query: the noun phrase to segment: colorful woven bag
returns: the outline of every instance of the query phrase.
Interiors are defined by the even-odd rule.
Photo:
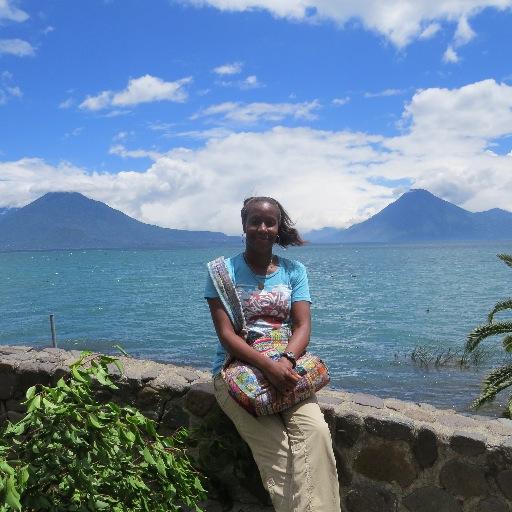
[[[224,366],[221,374],[228,387],[230,395],[245,409],[255,416],[272,414],[281,412],[302,401],[329,383],[330,379],[327,367],[320,358],[306,351],[297,361],[295,370],[301,377],[291,392],[285,395],[278,392],[259,369],[239,360],[229,359]],[[225,264],[225,259],[221,257],[207,264],[210,275],[224,307],[233,325],[235,332],[247,340],[247,328],[240,301]],[[270,336],[256,339],[248,342],[254,349],[275,360],[280,359],[282,353],[286,348],[291,332],[289,328],[271,330]]]

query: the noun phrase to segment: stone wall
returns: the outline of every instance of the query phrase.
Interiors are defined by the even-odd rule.
[[[512,421],[481,416],[466,416],[447,410],[439,410],[427,404],[418,404],[356,393],[328,390],[319,393],[319,401],[331,430],[340,478],[344,510],[351,512],[512,512]],[[195,369],[120,357],[125,369],[124,375],[118,377],[119,390],[113,395],[103,393],[100,398],[136,406],[146,415],[156,420],[162,433],[168,433],[180,426],[198,426],[208,439],[208,453],[203,454],[199,443],[196,454],[209,468],[217,499],[205,505],[208,511],[227,509],[242,511],[271,510],[248,451],[216,404],[212,391],[209,374]],[[79,352],[56,349],[37,350],[29,347],[0,346],[0,419],[16,421],[23,415],[22,399],[27,388],[37,383],[50,384],[69,371],[67,366],[79,356]],[[211,441],[216,437],[228,439],[229,453]],[[234,465],[242,485],[235,486],[232,476]]]

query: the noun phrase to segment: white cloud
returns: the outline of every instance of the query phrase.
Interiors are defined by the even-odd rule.
[[[124,141],[128,139],[129,137],[133,135],[133,132],[124,131],[120,131],[114,135],[112,140],[115,141],[119,142],[120,141]]]
[[[256,75],[249,75],[245,79],[235,80],[220,80],[216,81],[216,85],[227,87],[235,87],[239,88],[243,90],[260,88],[266,86],[259,81]]]
[[[296,119],[305,119],[309,120],[317,118],[314,111],[320,109],[320,104],[318,100],[300,103],[270,103],[258,102],[246,104],[235,102],[227,102],[214,105],[202,110],[193,116],[192,119],[203,117],[219,116],[228,121],[251,124],[261,121],[268,121],[277,122],[289,117]]]
[[[78,136],[82,133],[84,128],[82,127],[77,127],[69,132],[65,133],[63,137],[64,140],[71,138],[77,137]]]
[[[440,30],[441,29],[441,25],[439,23],[435,22],[431,23],[425,27],[419,36],[419,40],[424,40],[429,39],[436,35]]]
[[[83,109],[94,111],[100,110],[108,107],[111,103],[113,95],[112,91],[104,91],[95,96],[89,96],[80,104],[80,108]]]
[[[213,69],[213,72],[219,75],[233,75],[238,74],[242,71],[243,63],[239,62],[234,62],[232,63],[228,63],[217,67]]]
[[[58,108],[63,109],[67,109],[73,106],[74,102],[73,98],[66,98],[68,99],[64,100],[60,103],[59,102]]]
[[[474,38],[476,34],[470,26],[466,17],[461,17],[458,23],[454,38],[455,44],[457,46],[461,46],[466,44]]]
[[[486,8],[509,9],[512,5],[512,0],[390,0],[386,1],[378,0],[279,0],[181,0],[182,2],[198,6],[211,6],[224,11],[247,11],[259,9],[267,10],[276,17],[307,22],[323,20],[331,20],[343,27],[349,21],[354,19],[360,21],[364,27],[383,35],[399,48],[404,47],[421,36],[433,31],[432,24],[451,23],[463,18],[468,19]]]
[[[130,80],[126,89],[114,95],[112,99],[112,105],[119,106],[135,105],[141,103],[160,101],[184,102],[188,96],[187,92],[183,88],[184,85],[188,84],[192,81],[191,77],[184,78],[173,82],[167,82],[159,78],[149,75],[145,75],[139,78]]]
[[[263,87],[263,85],[258,79],[256,75],[251,75],[247,77],[240,83],[240,87],[243,89],[253,89]]]
[[[460,60],[459,59],[457,52],[454,50],[452,46],[448,46],[446,50],[443,55],[443,62],[448,63],[456,63]]]
[[[23,93],[19,86],[17,86],[12,83],[13,75],[7,71],[3,71],[0,76],[0,106],[6,104],[10,99],[15,98],[21,98],[23,95]]]
[[[94,96],[87,96],[85,100],[79,105],[81,109],[96,111],[104,109],[108,107],[122,107],[157,101],[164,101],[183,102],[187,99],[188,95],[184,87],[192,81],[192,77],[188,77],[172,82],[167,82],[159,78],[147,74],[138,78],[130,79],[127,86],[124,90],[116,92],[109,90],[104,91]]]
[[[417,91],[404,108],[403,134],[393,137],[346,131],[323,131],[305,127],[297,128],[275,127],[266,131],[216,134],[197,149],[178,148],[163,154],[142,149],[132,150],[119,146],[111,152],[124,157],[149,157],[155,160],[144,172],[94,173],[66,164],[51,166],[36,158],[0,163],[0,196],[5,206],[20,206],[50,190],[76,190],[108,204],[144,221],[175,228],[220,230],[231,233],[240,233],[239,214],[241,201],[245,196],[257,194],[277,196],[289,210],[300,229],[306,230],[329,225],[343,227],[374,214],[396,198],[401,191],[382,185],[378,181],[408,179],[415,188],[422,187],[475,212],[498,206],[512,211],[511,155],[500,155],[493,143],[512,134],[512,86],[489,79],[454,89],[433,88]]]
[[[342,106],[346,104],[350,101],[350,97],[348,96],[343,97],[345,98],[335,98],[332,100],[332,104],[338,106]]]
[[[54,31],[56,29],[53,26],[49,25],[43,29],[43,34],[46,35]]]
[[[28,14],[24,11],[12,5],[16,2],[12,2],[9,0],[0,0],[0,21],[5,20],[19,22],[23,22],[29,18]]]
[[[31,56],[35,55],[35,49],[31,44],[26,41],[19,39],[0,39],[0,55],[4,54],[9,55],[13,55],[22,57],[25,56]]]
[[[373,93],[369,92],[367,92],[363,95],[367,98],[387,97],[401,95],[405,93],[405,91],[401,89],[400,89],[389,88],[382,91]]]
[[[130,150],[126,149],[124,145],[119,144],[112,146],[109,150],[109,154],[113,154],[119,156],[123,158],[148,158],[155,161],[163,157],[161,153],[155,151],[142,149]]]

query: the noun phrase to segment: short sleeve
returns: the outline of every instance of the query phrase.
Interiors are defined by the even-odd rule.
[[[292,287],[291,302],[302,301],[306,301],[311,302],[308,279],[306,270],[305,266],[301,263],[295,262],[291,281]]]
[[[204,293],[204,297],[205,299],[212,298],[219,298],[218,292],[216,290],[211,277],[209,273],[207,273],[207,277],[205,287]]]

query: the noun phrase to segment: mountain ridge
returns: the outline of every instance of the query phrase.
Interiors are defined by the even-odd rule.
[[[411,189],[379,212],[363,222],[353,225],[346,229],[326,228],[306,233],[304,237],[314,243],[400,243],[442,241],[512,240],[512,213],[499,208],[495,208],[482,212],[470,212],[441,198],[423,189]]]
[[[77,192],[49,192],[27,205],[12,212],[8,209],[5,214],[0,216],[0,250],[104,249],[163,249],[187,246],[204,246],[235,243],[238,239],[219,232],[178,230],[143,223],[101,202],[89,198]]]

